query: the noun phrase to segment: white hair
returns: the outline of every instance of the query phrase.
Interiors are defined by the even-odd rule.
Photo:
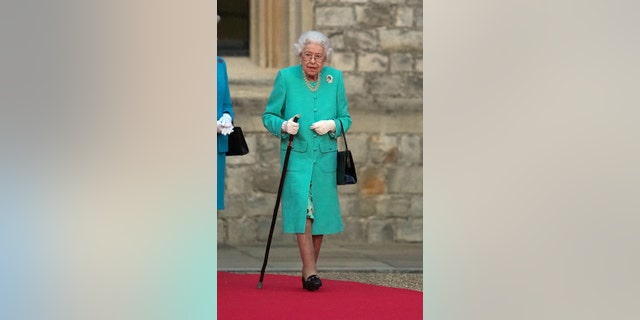
[[[333,47],[328,37],[322,33],[317,31],[309,31],[302,33],[294,45],[294,54],[299,57],[300,57],[302,53],[308,44],[312,43],[321,45],[324,49],[325,57],[327,62],[331,62]]]

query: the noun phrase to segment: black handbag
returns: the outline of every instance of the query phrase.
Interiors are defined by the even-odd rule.
[[[246,141],[241,127],[237,126],[233,127],[233,132],[228,135],[228,150],[226,153],[227,156],[240,156],[245,155],[249,153],[249,149]]]
[[[337,152],[337,170],[336,168],[337,177],[336,175],[338,185],[343,185],[356,184],[357,180],[356,170],[355,165],[351,152],[348,148],[346,137],[342,124],[341,120],[338,120],[340,123],[341,130],[345,145],[346,150]]]

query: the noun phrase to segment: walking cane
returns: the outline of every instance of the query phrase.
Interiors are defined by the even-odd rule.
[[[290,135],[289,138],[284,160],[278,191],[270,228],[263,264],[261,270],[260,278],[257,286],[258,290],[262,288],[262,284],[268,259],[269,252],[273,234],[278,210],[280,202],[284,180],[286,175],[288,163],[289,158],[292,147],[292,142],[295,135]],[[296,115],[293,120],[293,121],[297,123],[300,116]]]

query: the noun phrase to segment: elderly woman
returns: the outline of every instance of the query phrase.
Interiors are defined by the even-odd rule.
[[[281,157],[282,166],[290,135],[295,135],[289,160],[286,177],[282,191],[283,232],[296,234],[302,265],[302,288],[312,291],[318,290],[323,284],[317,274],[317,263],[324,234],[334,234],[343,231],[343,226],[338,199],[336,176],[337,138],[340,134],[340,125],[346,133],[353,122],[348,112],[348,105],[341,71],[325,65],[331,60],[332,46],[326,35],[316,31],[309,31],[302,34],[294,45],[294,54],[300,58],[300,64],[281,69],[277,74],[274,85],[262,117],[265,128],[272,134],[280,139]],[[296,115],[300,115],[298,123],[293,120]]]

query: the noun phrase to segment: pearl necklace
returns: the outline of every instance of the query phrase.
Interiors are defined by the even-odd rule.
[[[312,92],[316,92],[318,89],[320,85],[320,72],[318,75],[318,80],[315,86],[314,85],[313,87],[307,78],[303,69],[303,77],[306,85],[308,89]]]

